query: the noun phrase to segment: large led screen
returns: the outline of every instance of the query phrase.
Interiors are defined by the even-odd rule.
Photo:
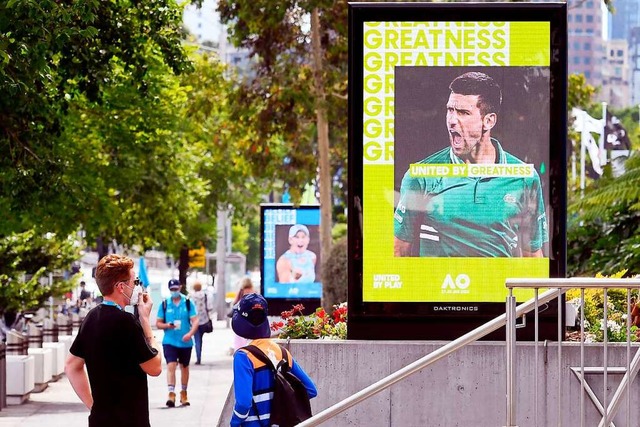
[[[261,210],[262,230],[262,292],[267,299],[286,299],[290,300],[311,299],[318,299],[322,298],[320,244],[319,228],[320,220],[320,206],[308,206],[294,207],[290,205],[263,205]]]
[[[564,216],[566,104],[566,26],[566,5],[460,4],[351,4],[350,15],[350,198],[350,280],[350,306],[356,318],[392,314],[396,320],[407,315],[420,316],[482,311],[482,303],[505,304],[507,278],[545,278],[564,274]],[[519,302],[533,296],[533,291],[515,291]]]

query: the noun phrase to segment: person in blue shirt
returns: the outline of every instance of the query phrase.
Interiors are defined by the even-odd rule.
[[[273,397],[274,383],[274,375],[271,369],[243,348],[234,353],[233,363],[235,404],[230,424],[233,427],[262,427],[271,425],[270,421],[271,401]],[[232,321],[232,329],[238,335],[250,340],[249,344],[256,346],[276,365],[283,359],[281,347],[270,338],[270,327],[268,317],[268,306],[266,300],[259,294],[252,293],[243,296],[239,303],[235,306]],[[291,371],[304,385],[310,398],[316,397],[317,393],[316,386],[308,375],[299,364],[295,362],[288,350],[285,350],[291,365]]]
[[[175,388],[176,380],[176,368],[179,363],[181,367],[181,382],[180,401],[181,405],[186,406],[190,404],[188,398],[187,392],[189,377],[189,366],[193,344],[193,337],[199,326],[195,304],[190,301],[180,292],[181,288],[180,282],[176,279],[171,279],[168,284],[172,295],[161,304],[158,310],[156,323],[157,329],[164,329],[164,336],[162,341],[164,357],[167,364],[168,399],[166,403],[167,407],[174,407],[176,398]]]

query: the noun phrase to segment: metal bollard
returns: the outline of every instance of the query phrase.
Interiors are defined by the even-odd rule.
[[[28,355],[27,347],[28,349],[28,344],[26,335],[22,333],[15,330],[7,331],[6,338],[6,354],[15,355]]]
[[[49,319],[44,319],[43,324],[43,342],[58,342],[58,326]]]
[[[31,322],[27,324],[28,348],[43,348],[43,337],[42,326]]]

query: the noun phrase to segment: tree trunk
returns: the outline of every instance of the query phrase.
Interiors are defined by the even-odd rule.
[[[187,291],[186,290],[186,282],[187,274],[189,267],[189,252],[187,244],[183,244],[180,250],[179,257],[179,262],[178,266],[179,274],[179,281],[183,292]]]
[[[332,191],[331,174],[329,158],[329,128],[326,107],[326,94],[324,85],[322,51],[320,39],[320,25],[318,8],[313,8],[311,23],[314,84],[317,123],[319,167],[320,201],[321,217],[320,224],[321,260],[325,260],[329,255],[332,243],[331,231],[332,227]],[[323,290],[323,301],[326,299]],[[324,307],[329,310],[332,307]]]

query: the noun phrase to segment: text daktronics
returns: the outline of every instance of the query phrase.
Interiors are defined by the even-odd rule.
[[[433,309],[435,311],[440,311],[453,312],[451,311],[460,312],[478,312],[479,310],[479,306],[450,306],[443,305],[439,306],[434,306]]]

